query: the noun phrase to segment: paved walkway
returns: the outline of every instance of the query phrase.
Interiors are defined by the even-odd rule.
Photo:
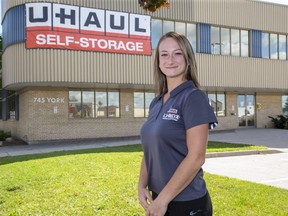
[[[272,150],[279,153],[269,154],[242,155],[230,157],[225,157],[207,158],[203,168],[206,172],[235,178],[255,182],[277,187],[288,189],[288,130],[270,129],[241,129],[233,131],[213,132],[210,135],[209,140],[226,142],[247,144],[260,145],[269,147],[270,152]]]
[[[206,172],[250,181],[274,186],[282,188],[288,189],[288,130],[266,129],[236,129],[238,130],[224,131],[211,131],[209,138],[210,141],[218,141],[234,143],[238,143],[258,145],[263,145],[269,147],[269,151],[261,152],[251,152],[247,155],[241,152],[224,154],[213,154],[207,155],[206,163],[203,167]],[[0,161],[2,157],[22,155],[37,154],[60,151],[65,151],[83,149],[98,148],[102,147],[127,145],[140,143],[140,139],[134,138],[135,139],[107,140],[99,140],[64,142],[44,143],[31,145],[15,146],[9,146],[0,147]]]

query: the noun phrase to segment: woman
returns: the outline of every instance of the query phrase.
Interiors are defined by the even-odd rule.
[[[145,210],[147,216],[162,215],[212,215],[212,203],[203,178],[203,171],[201,167],[204,163],[205,159],[205,155],[208,139],[208,129],[217,126],[217,120],[207,98],[206,94],[199,89],[199,83],[197,79],[197,70],[195,58],[192,48],[187,38],[174,32],[169,32],[160,39],[156,50],[154,66],[155,83],[158,96],[151,102],[147,121],[143,125],[141,131],[141,138],[144,155],[141,166],[138,188],[139,199],[141,204]]]

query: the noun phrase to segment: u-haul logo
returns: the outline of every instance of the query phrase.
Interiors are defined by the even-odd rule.
[[[122,12],[91,8],[68,5],[52,3],[26,3],[26,31],[27,35],[26,48],[60,48],[110,52],[115,52],[137,54],[142,54],[151,55],[151,32],[150,28],[151,17],[146,15],[128,13]]]
[[[171,108],[166,112],[168,113],[164,113],[162,117],[163,120],[167,120],[178,121],[180,119],[180,115],[176,114],[178,113],[178,110],[173,108]]]

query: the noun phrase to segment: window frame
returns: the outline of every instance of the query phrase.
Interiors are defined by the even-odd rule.
[[[90,119],[109,118],[120,118],[121,111],[120,100],[120,90],[118,89],[74,89],[68,91],[68,118],[71,119]],[[93,97],[94,108],[92,104],[92,113],[94,113],[91,117],[85,118],[87,117],[83,116],[83,103],[84,105],[83,97],[83,93],[86,92],[93,92]],[[80,110],[81,112],[79,116],[77,117],[72,116],[71,114],[74,114],[70,111],[71,109],[70,96],[70,92],[80,92]],[[110,116],[108,112],[109,112],[109,99],[108,97],[110,92],[117,92],[118,94],[118,106],[119,111],[118,112],[118,116]],[[106,107],[104,111],[104,115],[102,116],[97,115],[98,112],[96,103],[97,101],[97,92],[100,93],[105,93],[105,102]]]
[[[210,101],[211,100],[209,96],[210,95],[215,95],[215,105],[216,109],[215,110],[212,104],[211,105],[213,108],[214,114],[218,117],[226,117],[227,115],[227,105],[226,92],[220,92],[214,91],[216,92],[210,91],[206,92],[206,93],[208,97]],[[224,96],[224,111],[223,109],[221,110],[218,109],[218,100],[219,102],[218,98],[220,94]],[[223,111],[223,115],[219,115],[218,111]],[[211,101],[210,102],[211,104]]]
[[[149,114],[149,108],[152,101],[156,96],[156,95],[154,91],[147,91],[135,90],[133,93],[133,117],[136,118],[147,118]],[[139,116],[135,116],[135,93],[143,93],[143,100],[141,104],[143,104],[143,115]],[[151,98],[153,99],[149,102],[145,99],[147,99],[147,94],[149,94],[152,93],[155,95]]]

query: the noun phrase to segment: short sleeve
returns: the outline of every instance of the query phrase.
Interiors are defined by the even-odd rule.
[[[218,122],[213,110],[212,105],[211,107],[210,101],[206,94],[202,91],[198,89],[194,91],[193,91],[187,98],[184,104],[183,110],[182,111],[183,119],[185,126],[186,130],[195,126],[208,123],[209,125],[209,129],[213,129],[217,126]]]

